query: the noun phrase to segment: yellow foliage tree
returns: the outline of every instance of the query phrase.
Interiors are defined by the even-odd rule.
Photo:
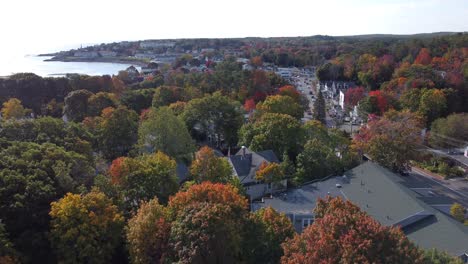
[[[3,103],[3,107],[1,110],[1,114],[3,118],[4,119],[8,120],[9,119],[18,119],[24,117],[28,112],[28,110],[23,107],[20,100],[19,100],[15,98],[11,98],[6,102]]]
[[[53,247],[60,263],[109,263],[113,253],[120,240],[123,228],[124,218],[109,198],[104,193],[94,190],[85,195],[68,193],[63,198],[56,202],[52,202],[50,214],[51,218],[51,227],[50,236]]]

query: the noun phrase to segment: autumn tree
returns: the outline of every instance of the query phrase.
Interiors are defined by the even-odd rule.
[[[324,200],[318,200],[315,210],[315,222],[304,230],[302,234],[298,235],[282,244],[284,253],[280,263],[409,263],[423,263],[423,253],[413,244],[409,241],[401,230],[396,227],[385,227],[350,202],[342,200],[338,197],[334,198],[329,197]]]
[[[282,180],[283,180],[284,176],[284,174],[283,167],[279,164],[274,162],[270,163],[262,162],[256,172],[255,177],[256,180],[261,181],[268,183],[277,183]]]
[[[189,133],[183,122],[175,116],[173,112],[167,107],[160,107],[162,108],[152,110],[147,114],[147,118],[140,125],[138,132],[139,137],[138,142],[141,152],[152,152],[161,151],[174,158],[190,160],[195,148]]]
[[[225,183],[229,182],[232,177],[233,172],[231,167],[229,163],[225,158],[221,157],[217,157],[212,149],[206,146],[204,146],[196,153],[195,158],[190,167],[190,173],[195,180],[199,183],[205,181],[218,182]]]
[[[455,203],[451,206],[450,211],[450,213],[456,220],[462,222],[462,224],[465,220],[465,213],[466,209],[460,204],[459,203]]]
[[[1,113],[1,117],[6,120],[11,119],[19,119],[24,117],[30,110],[26,109],[22,106],[21,101],[15,98],[12,98],[7,101],[3,103],[3,107],[0,111]]]
[[[252,98],[250,98],[245,101],[244,106],[245,111],[250,112],[256,109],[256,107],[255,100]]]
[[[256,57],[252,57],[250,60],[250,62],[253,66],[257,67],[261,67],[263,65],[263,61],[261,57],[259,56],[254,56]]]
[[[63,112],[65,116],[71,121],[81,122],[88,114],[89,108],[88,99],[94,94],[86,90],[77,90],[69,93],[65,99]]]
[[[102,110],[108,107],[113,107],[114,109],[117,105],[117,100],[114,94],[110,93],[100,92],[97,93],[92,95],[88,98],[88,111],[87,116],[98,116],[101,114]]]
[[[421,136],[422,123],[422,118],[416,114],[406,111],[398,112],[394,110],[390,110],[382,117],[368,122],[367,126],[361,128],[358,134],[354,137],[353,142],[355,149],[370,156],[375,161],[388,168],[394,170],[398,170],[406,167],[409,161],[415,157],[417,148],[422,141]]]
[[[186,191],[182,191],[171,197],[168,205],[172,212],[177,214],[179,212],[184,208],[192,204],[207,202],[213,204],[223,204],[235,209],[238,213],[247,210],[248,206],[247,199],[238,194],[238,190],[234,186],[227,184],[227,185],[219,183],[203,182],[203,183],[190,186]]]
[[[132,263],[144,264],[157,263],[166,263],[170,254],[169,240],[171,228],[171,222],[167,208],[159,204],[156,198],[147,202],[143,202],[135,215],[129,220],[126,232],[130,256]]]
[[[365,94],[365,91],[363,87],[357,87],[353,88],[350,88],[346,90],[344,97],[346,106],[352,107],[356,106],[361,99],[364,98]]]
[[[169,107],[173,112],[176,116],[180,116],[184,111],[187,104],[186,102],[180,101],[176,101],[178,102],[171,103],[169,106]]]
[[[240,142],[239,140],[239,145],[249,146],[253,150],[257,151],[271,149],[278,155],[287,152],[291,157],[296,155],[302,143],[301,125],[298,120],[289,115],[274,113],[266,113],[253,123],[248,123],[242,126],[239,132]]]
[[[178,213],[171,230],[170,242],[175,252],[175,259],[181,263],[236,263],[239,261],[242,247],[242,238],[241,233],[242,229],[239,216],[230,206],[217,203],[202,202],[188,205]]]
[[[52,202],[50,214],[51,218],[51,229],[50,234],[51,242],[60,263],[83,263],[87,262],[100,263],[109,263],[116,248],[120,241],[124,221],[123,217],[117,208],[108,197],[99,191],[94,190],[89,193],[84,195],[69,193],[57,202]]]
[[[326,124],[326,107],[325,100],[321,91],[319,89],[318,93],[317,98],[314,103],[313,108],[313,117],[314,119],[319,121],[323,124]]]
[[[430,55],[429,49],[425,48],[422,48],[416,58],[414,62],[414,64],[417,64],[428,65],[431,63],[432,59]]]
[[[137,208],[142,201],[148,201],[156,196],[161,202],[166,203],[170,195],[176,193],[178,189],[178,180],[176,172],[176,161],[159,151],[155,153],[143,155],[136,158],[119,158],[113,162],[109,170],[109,174],[111,175],[112,183],[118,185],[122,190],[123,194],[126,199],[127,206],[131,209]]]
[[[301,119],[304,115],[304,109],[297,103],[295,101],[292,97],[288,96],[275,95],[273,96],[268,96],[265,101],[257,104],[256,109],[261,113],[272,113],[287,114],[297,119]]]
[[[182,90],[180,87],[170,86],[161,86],[156,89],[153,98],[152,102],[152,106],[156,108],[163,106],[167,106],[178,101],[181,101],[181,96]]]

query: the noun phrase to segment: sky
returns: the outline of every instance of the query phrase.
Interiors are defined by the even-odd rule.
[[[0,18],[0,54],[34,54],[74,48],[91,44],[128,40],[207,37],[212,38],[241,37],[255,36],[260,37],[328,35],[352,35],[381,33],[386,34],[408,34],[447,31],[468,31],[468,0],[326,0],[322,1],[310,0],[235,0],[111,0],[2,0],[0,4],[1,13]]]

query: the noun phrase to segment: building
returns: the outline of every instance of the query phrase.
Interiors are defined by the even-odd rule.
[[[421,247],[426,249],[435,248],[446,251],[452,255],[463,257],[468,251],[468,228],[445,213],[443,208],[437,208],[442,204],[452,203],[453,200],[427,188],[421,188],[421,183],[415,180],[410,176],[400,176],[374,163],[369,161],[347,172],[342,176],[337,176],[305,185],[301,187],[277,194],[273,198],[252,204],[252,210],[257,210],[261,208],[270,206],[277,210],[286,214],[292,221],[297,231],[300,232],[314,221],[313,209],[318,198],[322,198],[328,195],[350,200],[382,224],[388,226],[400,226],[409,239]]]
[[[95,58],[99,56],[98,52],[92,51],[78,51],[74,52],[74,57],[85,58]]]
[[[104,51],[99,51],[99,55],[103,57],[115,57],[117,56],[117,52],[113,51],[102,50]]]
[[[172,48],[175,46],[175,42],[167,41],[144,41],[140,42],[140,48],[144,49],[157,48],[161,48],[163,47],[168,48]]]
[[[257,171],[263,162],[270,163],[279,163],[279,160],[272,150],[267,150],[258,152],[254,152],[245,147],[243,147],[234,155],[227,158],[232,167],[234,176],[239,178],[240,182],[245,188],[247,193],[252,200],[261,198],[267,195],[284,190],[287,186],[287,182],[286,180],[276,183],[267,183],[256,180],[255,177]]]

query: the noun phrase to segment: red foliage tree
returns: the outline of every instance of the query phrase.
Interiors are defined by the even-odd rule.
[[[387,109],[388,111],[389,106],[388,102],[386,98],[381,92],[382,91],[376,90],[378,91],[371,91],[369,94],[369,96],[375,100],[377,106],[380,111],[380,113],[384,113]]]
[[[414,62],[414,64],[417,64],[428,65],[431,63],[432,59],[430,55],[430,53],[428,49],[426,48],[422,48],[416,58]]]
[[[124,168],[125,168],[124,164],[126,159],[128,159],[125,157],[120,157],[112,161],[111,165],[108,171],[109,175],[111,176],[111,180],[113,184],[121,184],[122,178],[122,176],[128,173]]]
[[[256,106],[255,100],[252,98],[250,98],[246,100],[244,104],[244,109],[249,112],[255,110]]]
[[[300,103],[300,99],[301,95],[294,86],[288,85],[286,85],[279,88],[279,92],[277,92],[281,95],[289,96],[296,100],[296,102]]]
[[[363,87],[357,87],[355,88],[351,88],[346,91],[345,96],[345,104],[353,107],[354,106],[364,97],[365,93],[365,91]]]
[[[283,243],[284,255],[281,259],[281,263],[286,263],[290,264],[297,263],[305,264],[312,263],[423,263],[423,253],[409,241],[400,229],[393,227],[385,227],[362,211],[355,205],[348,201],[343,201],[340,197],[334,198],[329,197],[325,200],[319,200],[315,209],[316,221],[301,234]]]

